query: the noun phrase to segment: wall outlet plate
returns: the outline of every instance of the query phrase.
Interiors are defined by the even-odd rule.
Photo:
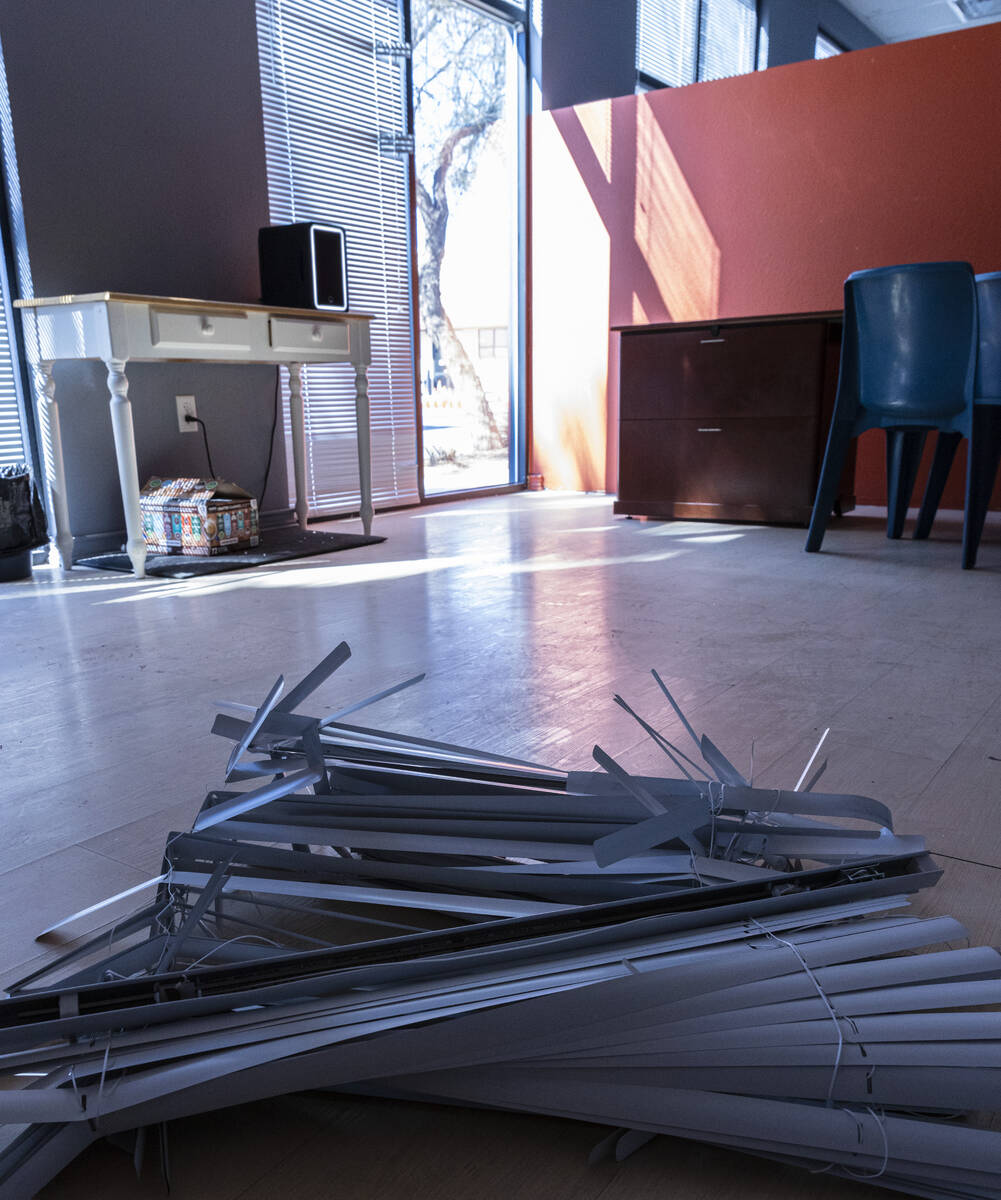
[[[194,395],[177,395],[175,398],[177,409],[178,423],[180,432],[197,432],[199,427],[195,421],[188,421],[187,417],[197,417]]]

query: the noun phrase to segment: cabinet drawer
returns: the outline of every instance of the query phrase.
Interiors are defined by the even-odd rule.
[[[347,354],[350,350],[350,326],[345,323],[334,323],[308,319],[278,317],[271,317],[269,321],[270,346],[277,351],[295,351],[304,350],[321,351]]]
[[[647,332],[638,329],[621,335],[620,402],[622,419],[665,418],[781,417],[808,414],[815,406],[824,368],[827,327],[823,321],[766,325],[707,327]]]
[[[178,351],[198,351],[211,347],[221,350],[236,350],[249,351],[251,347],[250,323],[245,315],[233,312],[222,314],[156,307],[150,307],[150,337],[153,346]]]
[[[799,522],[809,517],[817,473],[817,419],[774,417],[749,419],[622,420],[620,427],[620,468],[617,513]]]

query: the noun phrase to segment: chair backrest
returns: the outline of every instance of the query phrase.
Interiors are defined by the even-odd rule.
[[[976,275],[976,284],[978,304],[978,355],[974,390],[977,397],[1001,400],[1001,272]]]
[[[976,356],[977,305],[973,267],[963,261],[908,264],[854,272],[845,282],[845,336],[855,338],[854,357],[857,364],[858,400],[861,408],[877,416],[882,424],[928,420],[929,424],[960,414],[971,404]]]

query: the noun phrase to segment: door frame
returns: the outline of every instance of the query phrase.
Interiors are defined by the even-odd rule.
[[[412,286],[413,352],[418,493],[422,505],[517,491],[526,488],[530,431],[529,314],[530,210],[529,131],[534,57],[541,53],[530,11],[537,0],[527,0],[524,8],[504,0],[452,0],[456,3],[509,23],[519,64],[516,122],[517,188],[517,226],[514,269],[516,276],[512,292],[518,315],[510,356],[509,394],[511,406],[508,455],[510,482],[488,487],[427,495],[425,488],[420,347],[420,317],[418,287],[416,182],[415,151],[409,151],[410,198],[410,235]],[[414,135],[414,117],[412,57],[408,57],[406,67],[407,130]],[[405,38],[412,47],[412,0],[403,0]]]

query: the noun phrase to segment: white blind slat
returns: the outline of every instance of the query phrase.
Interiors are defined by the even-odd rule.
[[[404,132],[404,80],[401,66],[375,56],[376,42],[402,42],[403,28],[398,6],[381,0],[256,0],[271,222],[318,220],[345,228],[350,307],[376,315],[371,330],[373,362],[369,372],[373,504],[384,507],[417,500],[416,398],[414,393],[410,267],[408,180],[405,161],[380,155],[379,134]],[[354,371],[346,365],[310,366],[303,371],[309,510],[312,515],[331,515],[359,508]]]

